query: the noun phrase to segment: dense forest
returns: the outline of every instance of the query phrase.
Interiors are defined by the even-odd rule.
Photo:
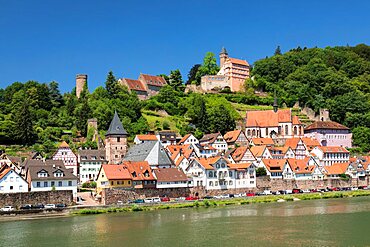
[[[29,146],[33,149],[46,153],[52,152],[59,141],[65,140],[75,148],[82,146],[96,148],[96,143],[91,140],[92,134],[87,132],[87,118],[97,118],[99,133],[103,138],[116,109],[131,138],[137,133],[145,133],[149,130],[170,129],[169,123],[150,123],[148,115],[163,111],[176,118],[176,127],[182,135],[191,131],[199,138],[205,133],[218,131],[222,133],[235,128],[236,122],[242,117],[235,108],[235,104],[244,105],[271,105],[273,101],[272,94],[276,92],[280,105],[293,106],[297,101],[302,106],[308,106],[316,111],[322,108],[329,108],[331,119],[346,125],[351,128],[354,135],[354,145],[360,147],[356,150],[365,152],[370,151],[370,47],[362,44],[354,47],[302,48],[298,47],[282,54],[279,47],[274,55],[255,62],[251,72],[253,77],[246,81],[244,92],[237,93],[223,92],[219,94],[210,94],[184,93],[184,84],[199,84],[202,75],[217,73],[218,69],[214,54],[207,52],[202,64],[197,64],[192,67],[185,83],[179,70],[173,70],[167,75],[162,74],[169,84],[162,88],[159,94],[145,101],[140,101],[135,93],[130,93],[127,88],[120,85],[112,72],[108,73],[105,83],[91,92],[85,87],[79,99],[75,95],[75,89],[62,95],[59,90],[57,82],[43,83],[32,81],[24,83],[16,82],[4,89],[0,89],[0,144]],[[72,139],[81,136],[87,137],[85,143],[73,143]],[[254,91],[267,92],[268,96],[258,96]]]

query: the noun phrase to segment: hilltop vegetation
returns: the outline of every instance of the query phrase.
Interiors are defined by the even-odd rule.
[[[130,93],[126,88],[119,85],[112,72],[108,74],[104,87],[100,86],[90,93],[86,86],[79,99],[75,95],[75,90],[61,95],[57,82],[43,83],[32,81],[24,83],[16,82],[4,89],[0,89],[0,144],[30,146],[34,149],[46,153],[52,153],[57,142],[65,139],[75,149],[80,146],[96,148],[96,143],[92,141],[92,133],[87,133],[87,119],[95,117],[98,121],[98,128],[103,138],[116,109],[131,138],[136,134],[150,130],[175,129],[182,135],[191,132],[200,137],[205,133],[220,131],[222,133],[235,128],[237,121],[244,117],[246,109],[269,109],[274,101],[272,95],[276,90],[279,105],[291,107],[298,101],[302,107],[307,106],[317,111],[321,108],[329,108],[331,119],[350,127],[354,135],[354,144],[360,147],[360,151],[370,151],[370,46],[360,45],[354,47],[312,48],[308,49],[295,48],[284,54],[277,52],[274,56],[256,61],[251,72],[253,80],[246,80],[244,92],[211,94],[184,93],[184,82],[179,70],[174,70],[168,75],[163,75],[169,84],[161,89],[159,94],[145,101],[140,101],[135,93]],[[215,73],[217,65],[213,54],[207,53],[202,64],[195,64],[188,75],[187,84],[199,84],[200,76],[206,73]],[[73,139],[80,136],[86,137],[85,142],[81,143],[72,142]],[[266,93],[264,97],[254,94],[255,90]]]

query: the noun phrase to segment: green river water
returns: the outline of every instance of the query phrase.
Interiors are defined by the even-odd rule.
[[[138,212],[83,216],[78,216],[49,219],[41,219],[0,222],[0,246],[114,246],[370,246],[370,197],[337,199],[259,204],[208,208],[163,210],[148,212]]]

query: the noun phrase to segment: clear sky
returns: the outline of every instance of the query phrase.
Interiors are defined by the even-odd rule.
[[[136,79],[140,73],[155,74],[167,73],[178,68],[185,79],[190,68],[197,63],[201,63],[206,51],[213,51],[217,56],[223,45],[228,51],[230,56],[245,59],[251,63],[259,59],[272,55],[278,44],[283,52],[296,47],[321,47],[343,45],[370,44],[370,1],[318,0],[303,1],[295,0],[290,1],[258,0],[251,1],[185,0],[181,1],[169,0],[134,1],[84,0],[0,0],[0,89],[16,81],[35,80],[41,82],[58,81],[62,92],[71,91],[75,84],[75,75],[80,73],[89,75],[88,84],[91,91],[104,84],[107,73],[112,70],[117,78],[124,77]]]

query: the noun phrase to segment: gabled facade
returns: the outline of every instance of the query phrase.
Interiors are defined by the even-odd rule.
[[[322,167],[322,170],[326,177],[327,178],[340,178],[341,175],[344,174],[351,176],[350,168],[351,169],[349,162],[345,162],[347,163],[336,163],[330,166],[328,166]]]
[[[7,167],[0,172],[0,193],[9,193],[24,192],[28,192],[28,184],[13,168]]]
[[[148,90],[146,86],[147,85],[144,85],[142,81],[138,80],[130,79],[126,78],[117,79],[119,80],[117,81],[122,85],[127,87],[130,92],[135,92],[137,95],[139,99],[144,100],[148,98]]]
[[[136,188],[156,188],[156,179],[153,174],[151,169],[149,163],[145,161],[133,162],[129,161],[126,161],[122,163],[127,167],[129,172],[130,172],[132,179],[133,187]]]
[[[167,147],[169,145],[176,145],[176,132],[172,131],[159,131],[156,136],[159,141],[160,141],[163,147]]]
[[[162,77],[160,76],[156,76],[145,74],[140,74],[138,80],[146,87],[148,96],[152,96],[158,94],[158,93],[163,86],[167,85],[167,84],[166,80]]]
[[[181,145],[186,144],[190,144],[195,145],[199,144],[199,140],[192,134],[188,134],[186,135],[180,140],[178,144]]]
[[[244,133],[242,130],[233,130],[235,131],[231,131],[227,132],[224,136],[224,139],[227,143],[229,148],[234,148],[238,146],[248,146],[249,142]]]
[[[6,153],[2,153],[0,156],[0,168],[6,166],[10,168],[14,169],[15,172],[20,173],[21,170],[20,165],[21,167],[20,161],[21,163],[20,157],[19,159],[15,159],[15,157],[7,155]]]
[[[68,144],[64,141],[60,144],[60,145],[58,149],[54,154],[52,157],[53,160],[61,160],[66,168],[67,169],[73,169],[73,174],[74,176],[78,176],[78,167],[77,156],[71,149]]]
[[[225,153],[228,149],[228,147],[227,142],[226,142],[221,134],[222,133],[213,133],[211,134],[207,134],[202,137],[199,141],[200,145],[205,146],[205,145],[209,145],[218,150],[218,152],[223,153]]]
[[[255,161],[256,159],[252,152],[251,152],[250,148],[243,146],[244,147],[239,147],[234,150],[231,154],[231,157],[234,162],[232,163],[246,163]]]

